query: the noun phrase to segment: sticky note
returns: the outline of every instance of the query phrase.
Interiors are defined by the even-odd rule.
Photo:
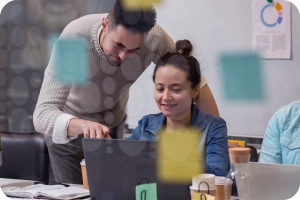
[[[57,80],[62,82],[66,84],[73,84],[82,85],[86,83],[89,72],[88,67],[87,49],[85,40],[80,39],[65,40],[61,39],[56,42],[54,49],[55,57],[55,76]]]
[[[136,200],[157,200],[157,187],[156,183],[149,183],[151,184],[147,184],[137,185],[136,188]]]
[[[157,153],[158,157],[157,162],[158,177],[161,181],[165,182],[178,183],[189,181],[191,181],[193,176],[200,173],[203,169],[203,163],[201,163],[201,158],[202,154],[199,150],[199,145],[200,137],[201,133],[197,130],[193,129],[180,129],[170,132],[171,131],[162,130],[159,134],[159,139],[157,149]]]
[[[192,194],[192,198],[190,199],[195,200],[215,200],[215,197],[208,194],[203,193],[199,193],[193,192]]]
[[[162,1],[160,0],[123,0],[124,6],[126,8],[129,10],[133,10],[146,9],[152,9],[152,8],[154,4],[158,4]]]
[[[230,100],[233,101],[237,100],[248,101],[256,101],[264,99],[264,86],[262,70],[261,61],[259,55],[255,53],[249,52],[251,53],[225,53],[220,56],[220,68],[222,82],[221,85],[223,94],[226,100]]]
[[[50,34],[47,39],[47,56],[48,60],[50,59],[51,55],[53,49],[55,44],[57,41],[59,37],[59,34]]]

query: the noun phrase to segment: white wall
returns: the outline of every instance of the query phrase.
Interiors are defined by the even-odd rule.
[[[252,0],[228,0],[224,1],[216,0],[190,0],[184,1],[164,0],[164,4],[157,6],[158,18],[158,22],[169,34],[175,41],[179,39],[189,39],[193,44],[195,49],[194,54],[200,62],[202,72],[205,76],[217,102],[221,116],[227,122],[229,135],[240,135],[254,137],[263,137],[268,121],[275,112],[281,107],[291,102],[299,99],[300,89],[300,62],[299,58],[300,36],[300,16],[296,7],[291,4],[292,18],[292,59],[288,60],[263,60],[262,72],[264,75],[266,98],[263,102],[229,102],[222,96],[218,56],[221,52],[238,50],[239,51],[252,51],[251,20],[251,16]],[[128,123],[130,128],[134,128],[141,117],[147,114],[159,112],[153,98],[153,88],[152,77],[153,67],[149,67],[147,71],[139,78],[133,86],[130,92],[130,97],[128,105]]]

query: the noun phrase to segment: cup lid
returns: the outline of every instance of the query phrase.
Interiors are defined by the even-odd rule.
[[[229,150],[229,155],[245,155],[245,156],[250,154],[250,148],[244,147],[233,147],[235,148],[231,148],[227,149]]]
[[[215,175],[213,174],[199,174],[197,175],[192,177],[193,186],[194,184],[198,184],[203,181],[204,182],[208,183],[209,184],[214,184],[215,182]]]
[[[225,185],[225,183],[227,184],[231,184],[234,182],[230,179],[225,177],[216,177],[215,182],[216,185]]]

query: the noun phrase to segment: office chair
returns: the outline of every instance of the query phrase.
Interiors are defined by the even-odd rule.
[[[49,177],[49,171],[50,161],[48,152],[47,147],[42,134],[36,133],[2,133],[1,137],[2,141],[2,154],[3,162],[1,167],[0,165],[0,178],[8,178],[30,180],[43,181],[47,181]]]
[[[258,162],[259,158],[257,151],[257,149],[255,147],[251,146],[245,146],[249,148],[250,148],[250,156],[251,154],[250,158],[250,162]]]

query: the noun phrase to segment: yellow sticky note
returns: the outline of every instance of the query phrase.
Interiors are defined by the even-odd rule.
[[[148,9],[152,9],[152,8],[154,4],[158,4],[162,1],[160,0],[123,0],[124,6],[126,8],[130,10]]]
[[[200,193],[193,192],[192,194],[192,198],[190,199],[195,200],[215,200],[215,197],[208,194]]]
[[[168,131],[162,130],[159,134],[158,149],[157,147],[158,157],[157,162],[158,176],[162,182],[173,182],[178,183],[182,182],[191,181],[193,175],[202,173],[203,167],[201,161],[202,154],[199,150],[199,143],[201,134],[199,130],[189,129],[183,129],[170,132]]]

